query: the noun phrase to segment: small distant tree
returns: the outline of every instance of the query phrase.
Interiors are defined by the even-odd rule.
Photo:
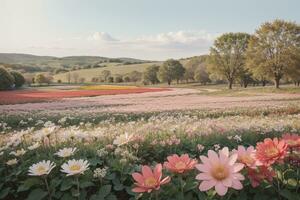
[[[201,83],[202,84],[206,85],[207,83],[211,82],[210,77],[209,79],[209,75],[206,70],[204,66],[200,66],[195,70],[194,75],[194,80],[196,80],[196,81]]]
[[[110,76],[111,77],[107,77],[109,78],[107,79],[109,83],[113,83],[114,82],[114,78]]]
[[[144,74],[143,78],[145,82],[148,82],[152,84],[156,84],[159,83],[158,74],[159,70],[159,66],[155,65],[150,65],[152,66],[147,67],[144,73]]]
[[[168,59],[170,60],[165,61],[161,67],[159,69],[159,75],[162,81],[166,81],[168,84],[169,85],[171,84],[172,80],[176,80],[177,82],[177,84],[182,77],[183,79],[183,77],[185,70],[182,65],[179,61],[172,59]]]
[[[10,74],[14,77],[14,81],[15,87],[19,88],[20,87],[25,83],[25,79],[23,75],[20,73],[16,71],[11,71]]]
[[[14,76],[9,73],[4,67],[0,66],[0,90],[6,90],[12,88],[14,84]]]
[[[78,83],[79,75],[79,74],[75,72],[73,73],[72,74],[72,75],[74,83]]]
[[[120,83],[123,82],[123,79],[121,75],[116,75],[114,79],[115,84],[116,83]]]
[[[69,71],[67,74],[66,72],[66,78],[69,85],[71,82],[71,73]]]
[[[131,81],[137,83],[135,82],[141,81],[142,77],[142,73],[137,71],[132,71],[131,73],[130,71],[129,77]]]
[[[245,66],[245,53],[247,48],[250,35],[246,33],[226,33],[217,38],[214,42],[213,46],[210,50],[210,55],[208,60],[209,62],[209,72],[215,74],[220,75],[227,79],[228,83],[228,88],[231,89],[234,82],[237,78],[240,72]]]
[[[124,78],[124,82],[130,82],[131,81],[129,76],[125,76]]]
[[[85,81],[85,79],[86,78],[83,77],[79,78],[79,82],[82,83],[86,82]]]
[[[101,75],[106,83],[108,81],[108,77],[112,76],[111,75],[111,71],[107,70],[103,70],[101,73]]]
[[[47,83],[48,81],[46,77],[44,76],[46,75],[41,74],[37,74],[34,78],[34,82],[40,85],[44,83]]]

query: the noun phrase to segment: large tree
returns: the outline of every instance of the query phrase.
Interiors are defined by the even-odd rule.
[[[245,66],[245,54],[250,36],[249,34],[245,33],[226,33],[217,38],[214,42],[213,46],[210,50],[210,55],[208,60],[209,62],[209,71],[213,74],[220,75],[225,78],[228,82],[228,88],[231,89],[233,84],[235,80],[238,76],[241,70],[243,70]]]
[[[11,71],[10,73],[14,78],[15,87],[18,88],[22,86],[25,82],[25,80],[24,76],[20,73],[16,71]]]
[[[279,88],[280,81],[283,77],[289,73],[293,73],[293,69],[295,66],[295,59],[300,56],[299,52],[300,44],[300,27],[298,24],[281,20],[276,20],[272,22],[267,22],[262,25],[255,33],[251,38],[249,43],[249,47],[247,51],[247,66],[252,70],[257,71],[261,71],[274,80],[276,88]]]
[[[101,73],[101,75],[106,83],[108,81],[108,77],[112,76],[111,75],[111,71],[107,70],[103,70]]]
[[[172,80],[176,80],[177,82],[178,83],[181,78],[183,78],[185,71],[184,67],[182,65],[179,61],[172,59],[168,59],[170,60],[165,61],[161,67],[159,69],[159,75],[162,81],[166,81],[168,84],[169,85],[171,84]]]
[[[12,88],[14,84],[14,78],[4,67],[0,66],[0,90],[4,90]]]
[[[143,76],[144,81],[148,83],[155,84],[159,83],[158,74],[159,68],[160,67],[156,65],[152,65],[148,67],[147,67],[144,73],[144,78]]]

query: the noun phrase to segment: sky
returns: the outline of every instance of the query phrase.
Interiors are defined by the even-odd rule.
[[[81,55],[116,57],[128,57],[152,60],[162,60],[170,58],[181,58],[205,54],[209,52],[209,48],[213,43],[214,39],[225,32],[242,32],[253,33],[262,23],[276,19],[282,19],[300,23],[300,0],[0,0],[0,53],[26,53],[38,55],[62,56]]]

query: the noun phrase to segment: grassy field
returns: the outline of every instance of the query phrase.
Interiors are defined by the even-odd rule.
[[[119,75],[124,75],[129,73],[133,71],[137,71],[142,72],[149,66],[153,65],[154,64],[160,65],[162,63],[158,62],[154,62],[156,63],[148,63],[138,64],[124,65],[117,63],[109,63],[107,66],[107,67],[88,69],[84,69],[72,71],[71,74],[76,73],[78,73],[81,79],[82,78],[86,78],[84,79],[88,82],[94,77],[98,77],[100,76],[102,71],[104,70],[108,70],[111,71],[112,75],[121,74]],[[62,73],[54,76],[54,81],[60,80],[63,82],[67,82],[67,78],[66,73]]]

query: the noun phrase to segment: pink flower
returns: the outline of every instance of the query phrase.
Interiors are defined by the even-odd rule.
[[[246,165],[247,167],[254,168],[258,165],[261,165],[259,161],[255,158],[255,152],[256,152],[254,147],[252,146],[248,147],[247,149],[243,146],[239,145],[237,150],[233,150],[233,153],[237,153],[238,157],[238,161]]]
[[[153,190],[159,190],[161,185],[163,185],[170,182],[170,177],[168,176],[161,180],[162,176],[162,166],[161,164],[157,164],[152,172],[151,168],[148,166],[142,166],[142,173],[133,173],[132,176],[135,181],[136,181],[135,186],[137,186],[133,188],[132,191],[138,193],[148,192],[149,193]]]
[[[256,157],[263,165],[268,166],[269,166],[275,163],[276,162],[282,162],[285,157],[287,153],[287,148],[288,146],[284,140],[279,140],[276,138],[273,139],[267,138],[263,140],[265,141],[257,143],[256,150]]]
[[[243,187],[242,183],[239,181],[244,180],[244,176],[239,172],[244,168],[244,164],[235,162],[237,161],[237,154],[232,154],[234,155],[229,156],[229,151],[227,147],[220,150],[218,154],[214,151],[210,150],[208,152],[208,157],[204,156],[200,156],[202,163],[195,166],[201,173],[196,176],[196,179],[202,181],[199,187],[200,191],[206,191],[214,187],[216,191],[220,196],[224,196],[227,192],[229,188],[233,188],[240,191]]]
[[[169,171],[176,173],[180,173],[180,174],[190,170],[194,169],[194,168],[197,163],[197,161],[192,159],[190,159],[188,154],[184,154],[179,157],[177,154],[173,154],[175,155],[169,156],[167,158],[168,162],[165,162],[164,165]]]
[[[287,144],[289,148],[295,148],[300,147],[300,135],[294,134],[289,134],[287,133],[283,135],[282,138]]]
[[[254,188],[260,185],[260,183],[264,180],[266,180],[271,184],[273,180],[273,177],[276,175],[274,170],[270,167],[264,166],[260,166],[256,169],[248,168],[248,177],[250,181],[253,188]]]

